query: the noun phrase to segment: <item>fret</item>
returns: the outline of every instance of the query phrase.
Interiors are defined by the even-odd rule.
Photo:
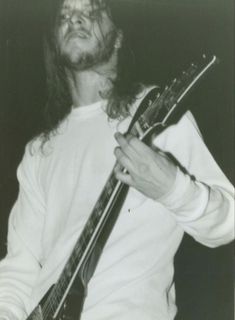
[[[106,188],[105,188],[102,193],[99,199],[99,200],[100,209],[104,209],[102,208],[104,207],[107,200],[108,200],[107,191],[106,193]]]
[[[56,294],[58,293],[52,291],[47,300],[45,305],[41,308],[41,313],[43,317],[44,320],[44,318],[46,319],[48,313],[53,314],[55,313],[58,307],[60,302],[59,297],[60,296]],[[34,318],[32,319],[34,320]]]
[[[150,127],[149,123],[146,120],[144,116],[145,115],[142,115],[137,123],[136,122],[137,131],[140,131],[138,130],[142,131],[141,134],[142,136],[143,134],[143,133],[147,131]]]
[[[81,257],[86,244],[85,233],[85,229],[84,232],[79,242],[75,247],[74,251],[73,252],[73,257],[70,262],[71,262],[71,267],[76,266],[76,264],[80,257]]]
[[[104,202],[101,198],[101,196],[97,202],[96,202],[93,212],[96,212],[98,216],[98,212],[103,211],[103,209],[102,211],[103,207],[102,203]]]
[[[107,184],[106,185],[105,191],[106,191],[107,196],[110,196],[112,194],[113,190],[113,184],[111,180],[108,180]]]
[[[68,281],[72,275],[72,269],[70,265],[71,264],[66,264],[65,269],[65,275],[67,279]]]
[[[94,219],[89,219],[86,224],[85,227],[85,232],[86,230],[85,234],[89,235],[91,232],[92,229],[93,231],[94,225],[92,220]],[[85,240],[84,238],[83,240]]]
[[[96,209],[96,214],[98,220],[101,215],[102,215],[103,211],[101,207],[98,209]]]
[[[63,285],[62,285],[58,287],[56,293],[57,294],[54,294],[52,299],[51,302],[51,306],[54,308],[59,305],[62,293],[63,293],[64,289]]]

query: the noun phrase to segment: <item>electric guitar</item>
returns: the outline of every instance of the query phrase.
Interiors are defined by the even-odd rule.
[[[27,320],[63,320],[79,320],[81,316],[84,300],[87,294],[87,285],[94,272],[105,245],[114,226],[125,198],[128,191],[128,186],[117,180],[113,170],[110,175],[80,236],[58,280],[49,290],[38,305],[27,318]],[[215,56],[208,60],[204,57],[202,62],[197,65],[193,64],[167,87],[160,94],[158,88],[152,89],[143,100],[136,112],[129,126],[127,133],[130,133],[146,143],[150,146],[152,135],[156,136],[168,126],[178,106],[182,106],[182,103],[201,78],[219,61]]]

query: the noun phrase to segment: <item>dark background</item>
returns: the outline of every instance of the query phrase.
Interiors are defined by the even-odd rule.
[[[219,57],[220,63],[194,93],[188,102],[190,108],[197,120],[206,142],[213,155],[230,180],[234,183],[234,77],[234,6],[232,0],[165,0],[159,1],[155,0],[120,0],[120,9],[130,37],[137,62],[139,77],[149,82],[154,82],[163,85],[177,75],[193,61],[197,61],[204,52],[209,56],[214,54]],[[40,124],[42,107],[45,100],[44,69],[43,65],[41,33],[44,22],[44,13],[48,0],[0,0],[0,199],[0,257],[4,256],[6,248],[6,226],[10,209],[17,195],[17,182],[15,176],[16,168],[22,156],[25,144],[35,133]],[[214,249],[205,248],[186,235],[175,260],[176,272],[177,299],[179,307],[178,320],[233,320],[233,272],[234,268],[233,247],[229,245]]]

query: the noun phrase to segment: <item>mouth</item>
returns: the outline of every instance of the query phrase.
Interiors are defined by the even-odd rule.
[[[82,30],[78,30],[76,31],[70,32],[67,36],[67,40],[76,39],[76,38],[83,39],[88,39],[89,35],[87,31]]]

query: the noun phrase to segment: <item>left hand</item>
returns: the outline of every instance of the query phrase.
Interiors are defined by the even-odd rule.
[[[176,176],[177,167],[171,159],[163,152],[159,150],[153,151],[152,149],[137,138],[131,135],[125,137],[120,133],[116,133],[115,137],[119,145],[115,149],[114,153],[119,164],[125,168],[128,172],[124,172],[120,168],[120,166],[116,166],[115,170],[116,178],[122,182],[136,189],[148,197],[156,200],[167,193],[174,183]]]

